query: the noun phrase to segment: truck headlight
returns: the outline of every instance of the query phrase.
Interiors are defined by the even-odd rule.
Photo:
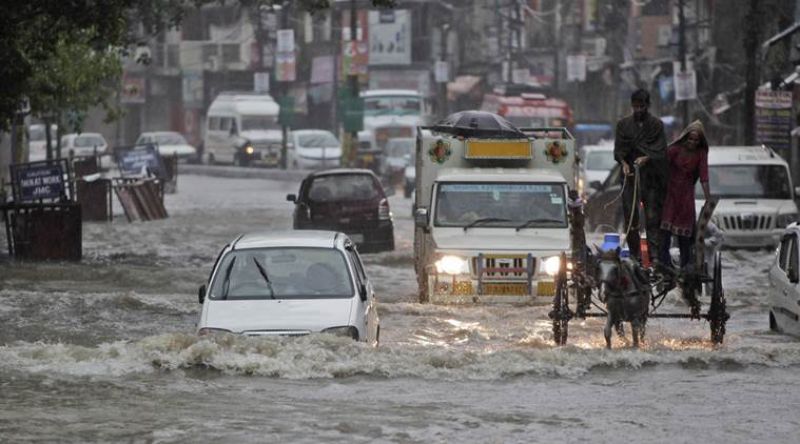
[[[469,273],[469,265],[466,259],[456,256],[452,256],[448,255],[443,257],[435,263],[436,268],[438,273],[443,273],[453,275],[464,274]]]
[[[561,264],[560,260],[560,256],[555,256],[544,259],[543,264],[543,268],[546,274],[551,276],[555,276],[559,272]]]
[[[255,151],[253,146],[251,145],[247,145],[245,148],[245,153],[248,155],[253,155]]]

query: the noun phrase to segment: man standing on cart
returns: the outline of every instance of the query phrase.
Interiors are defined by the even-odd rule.
[[[638,204],[642,203],[644,207],[645,227],[647,238],[648,255],[651,263],[657,262],[661,244],[661,221],[663,202],[666,195],[669,178],[669,167],[666,154],[667,147],[663,124],[660,119],[649,113],[650,96],[647,91],[640,89],[632,93],[631,100],[632,114],[623,118],[617,123],[615,135],[614,156],[617,162],[621,164],[623,175],[623,227],[627,230],[626,241],[632,257],[642,262]],[[635,169],[638,165],[639,171],[639,182],[635,180]]]

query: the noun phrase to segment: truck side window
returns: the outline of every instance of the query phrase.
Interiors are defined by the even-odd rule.
[[[791,282],[796,282],[799,272],[798,267],[800,264],[798,260],[798,248],[796,244],[796,236],[792,235],[789,248],[789,261],[787,272],[789,278]]]

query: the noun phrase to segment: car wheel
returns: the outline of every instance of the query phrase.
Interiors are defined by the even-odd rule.
[[[243,167],[247,167],[249,165],[249,161],[240,154],[236,154],[234,157],[234,162],[235,166]]]

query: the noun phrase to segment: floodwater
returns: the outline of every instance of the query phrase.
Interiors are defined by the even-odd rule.
[[[725,345],[713,348],[706,321],[650,320],[646,346],[636,351],[617,339],[611,352],[604,349],[601,319],[570,323],[570,346],[552,347],[546,306],[436,306],[416,304],[409,200],[399,196],[390,198],[396,222],[397,251],[366,256],[367,270],[378,290],[382,328],[379,348],[324,335],[297,338],[195,337],[199,309],[196,288],[205,281],[219,249],[241,232],[289,228],[292,206],[283,197],[295,191],[298,183],[255,179],[226,179],[187,175],[180,178],[178,194],[167,196],[168,220],[128,224],[121,215],[111,224],[84,225],[84,259],[80,264],[0,262],[0,442],[43,441],[209,442],[220,439],[238,442],[542,442],[557,439],[569,442],[796,442],[800,424],[800,341],[768,331],[766,271],[774,257],[772,252],[725,252],[723,277],[731,315]],[[677,300],[664,308],[686,311]]]

